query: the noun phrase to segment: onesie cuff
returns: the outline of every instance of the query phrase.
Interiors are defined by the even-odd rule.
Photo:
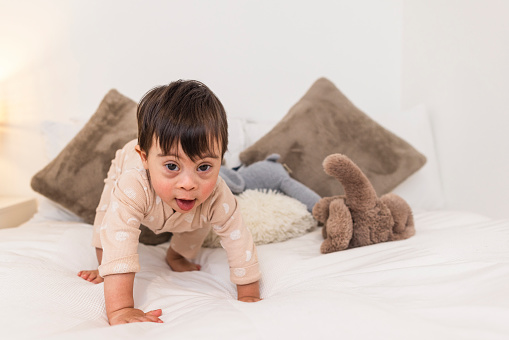
[[[261,274],[258,262],[250,266],[238,268],[230,268],[230,280],[235,284],[240,285],[244,285],[248,284],[253,283],[260,280]]]
[[[114,274],[133,273],[139,272],[140,268],[138,257],[138,254],[132,255],[113,260],[98,267],[99,272],[100,276],[104,277],[108,275]]]

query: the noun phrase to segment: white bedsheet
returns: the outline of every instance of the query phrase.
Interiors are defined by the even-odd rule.
[[[105,314],[102,284],[95,285],[76,277],[77,271],[95,267],[95,254],[90,245],[91,226],[77,222],[46,221],[36,218],[18,228],[0,230],[0,339],[46,338],[56,339],[326,339],[509,339],[509,220],[493,220],[474,214],[442,211],[415,213],[417,235],[408,240],[381,244],[323,255],[318,252],[322,239],[320,230],[286,242],[259,246],[258,250],[263,276],[261,287],[263,301],[251,304],[236,301],[234,285],[230,283],[226,257],[223,249],[203,249],[196,261],[202,265],[202,272],[172,273],[163,260],[167,244],[154,247],[140,245],[141,272],[135,276],[135,304],[143,310],[162,308],[164,324],[141,323],[109,327]]]

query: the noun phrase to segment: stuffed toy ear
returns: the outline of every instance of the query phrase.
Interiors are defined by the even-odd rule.
[[[274,153],[270,155],[264,160],[268,161],[277,162],[280,158],[282,156],[278,155],[280,154]]]
[[[246,185],[244,180],[242,176],[236,171],[228,168],[225,166],[221,166],[220,171],[220,175],[226,183],[227,185],[234,194],[238,194],[242,193],[245,189]]]

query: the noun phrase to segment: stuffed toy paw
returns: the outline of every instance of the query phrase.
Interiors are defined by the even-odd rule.
[[[346,156],[339,153],[327,156],[323,163],[324,169],[327,174],[336,178],[343,186],[346,195],[321,198],[313,208],[312,213],[316,220],[324,225],[323,232],[324,240],[320,249],[323,254],[388,241],[405,239],[414,235],[415,231],[412,210],[405,200],[392,193],[384,195],[378,198],[374,189],[368,179],[357,166]]]
[[[220,171],[220,175],[234,194],[239,194],[248,189],[269,189],[281,192],[286,195],[294,198],[306,205],[307,209],[311,212],[312,208],[320,198],[318,194],[301,183],[290,177],[284,166],[278,162],[280,155],[276,154],[272,154],[262,161],[256,162],[248,166],[243,166],[236,170],[230,169],[222,165]]]

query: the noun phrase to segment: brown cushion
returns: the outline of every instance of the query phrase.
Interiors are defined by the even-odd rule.
[[[88,223],[92,224],[95,216],[95,210],[99,202],[107,172],[115,155],[116,150],[121,148],[129,141],[137,137],[136,103],[115,90],[110,90],[99,105],[98,109],[82,129],[52,161],[32,178],[31,185],[34,190],[65,207],[83,219]]]
[[[121,148],[128,142],[137,137],[137,126],[136,113],[137,103],[112,89],[106,95],[100,104],[98,109],[82,129],[68,144],[54,160],[32,178],[31,185],[34,190],[54,201],[76,214],[88,223],[93,224],[96,210],[104,185],[104,181],[116,151]],[[140,243],[154,245],[168,241],[171,237],[171,233],[156,234],[146,227],[141,225]]]
[[[291,176],[315,191],[323,197],[343,194],[343,190],[338,181],[324,173],[322,166],[323,159],[330,154],[337,153],[345,154],[357,164],[370,180],[378,195],[387,193],[425,164],[426,158],[409,144],[381,126],[357,108],[327,79],[321,78],[315,82],[304,96],[299,100],[273,129],[259,140],[240,154],[240,160],[247,165],[263,159],[273,153],[279,153],[281,157],[280,161],[291,169]]]

